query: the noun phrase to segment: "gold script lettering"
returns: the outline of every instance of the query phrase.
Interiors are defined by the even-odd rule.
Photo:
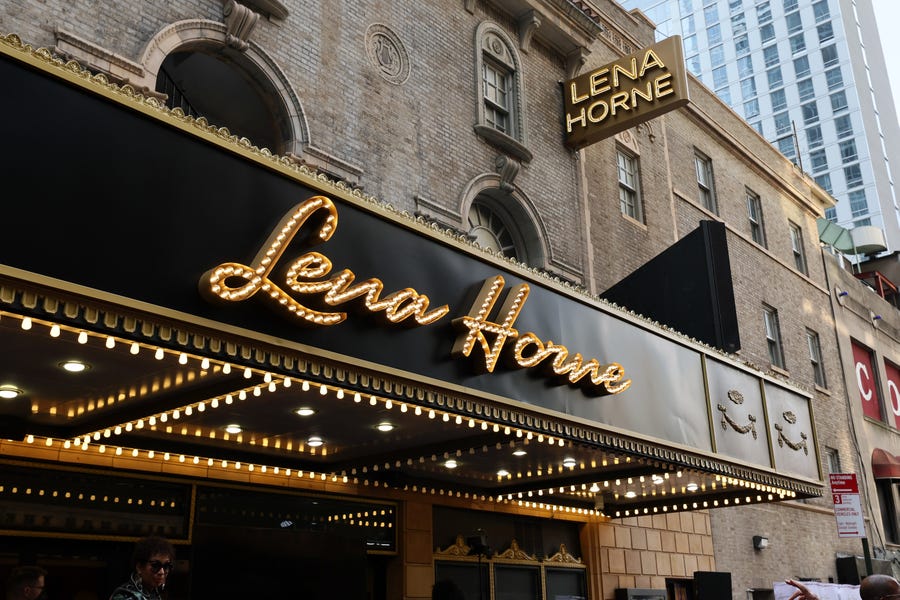
[[[312,244],[328,241],[336,230],[338,221],[337,210],[331,200],[323,196],[315,196],[298,204],[280,220],[249,266],[234,262],[222,263],[204,274],[200,281],[200,291],[209,298],[234,302],[247,300],[261,290],[285,310],[307,324],[325,326],[338,324],[346,319],[347,313],[315,310],[303,304],[269,277],[290,243],[314,214],[324,212],[324,217],[308,241]],[[411,288],[406,288],[382,297],[383,282],[375,277],[353,285],[355,274],[346,268],[326,280],[321,279],[331,273],[332,264],[328,257],[318,252],[307,252],[292,262],[286,272],[285,285],[292,293],[306,295],[323,294],[322,301],[329,306],[338,306],[362,297],[365,308],[372,313],[381,312],[390,323],[398,323],[411,317],[420,325],[431,324],[447,314],[450,308],[445,304],[428,312],[429,298]]]
[[[511,360],[515,366],[526,368],[537,368],[543,365],[555,375],[565,377],[569,383],[603,388],[606,393],[617,394],[629,388],[632,382],[624,379],[625,369],[618,363],[602,364],[596,359],[585,360],[579,352],[571,356],[567,347],[549,341],[543,343],[536,334],[529,332],[520,335],[513,325],[520,313],[530,293],[530,286],[524,283],[513,287],[509,290],[498,314],[503,320],[499,323],[488,320],[505,286],[505,279],[498,275],[485,281],[468,315],[453,320],[453,324],[460,332],[451,351],[454,357],[469,357],[477,345],[483,350],[485,357],[483,368],[488,372],[493,372],[507,340],[518,338],[511,351]],[[487,334],[493,335],[490,341]]]

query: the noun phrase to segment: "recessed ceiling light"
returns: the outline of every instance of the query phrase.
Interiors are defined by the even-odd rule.
[[[525,450],[521,448],[517,448],[517,449],[513,451],[513,455],[516,456],[523,456],[527,454]]]
[[[2,385],[0,388],[0,398],[5,399],[13,399],[23,393],[22,391],[14,386],[10,385]]]
[[[232,434],[237,434],[242,432],[242,428],[237,424],[228,424],[224,429],[227,433]]]
[[[311,436],[313,437],[308,438],[307,442],[308,446],[313,447],[318,447],[323,446],[324,442],[321,437],[315,436]]]
[[[563,461],[563,466],[568,468],[572,468],[576,466],[577,462],[574,458],[570,457],[566,457]]]
[[[300,416],[306,417],[315,414],[315,410],[309,407],[302,407],[295,410],[295,413]]]
[[[379,431],[384,432],[388,432],[393,430],[394,429],[394,425],[388,422],[380,422],[376,427]]]
[[[497,471],[497,475],[500,477],[505,477],[509,476],[509,472],[507,470],[503,469]]]
[[[444,466],[449,469],[455,469],[458,465],[457,461],[453,459],[449,459],[445,461]]]
[[[687,484],[686,489],[691,492],[697,491],[699,489],[699,485],[693,482]]]
[[[86,363],[75,360],[71,360],[63,362],[58,365],[65,370],[72,373],[79,373],[88,370],[91,366]]]
[[[655,474],[651,477],[653,483],[657,485],[663,484],[664,480],[664,479],[661,475]]]
[[[636,492],[632,491],[627,491],[624,495],[625,497],[630,499],[636,497]]]

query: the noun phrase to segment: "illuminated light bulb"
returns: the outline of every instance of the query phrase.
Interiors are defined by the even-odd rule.
[[[389,399],[388,398],[385,402],[385,408],[389,410],[392,409],[393,404],[391,400]]]
[[[413,414],[417,415],[421,415],[422,413],[421,407],[417,406],[416,407]]]
[[[296,410],[295,413],[300,416],[306,417],[315,414],[315,410],[310,407],[301,407]]]
[[[327,386],[323,385],[320,385],[320,387],[319,392],[321,396],[325,396],[328,394],[328,390]]]
[[[508,477],[510,474],[507,470],[503,469],[501,469],[497,471],[497,476],[502,478],[503,477]]]
[[[223,363],[222,370],[223,374],[227,374],[226,375],[231,373],[231,366],[229,363],[225,363],[224,365]]]
[[[164,350],[161,348],[157,348],[154,355],[155,359],[160,360],[164,359]]]
[[[181,353],[179,356],[178,363],[182,365],[186,365],[188,361],[188,357],[186,353]]]
[[[512,454],[515,456],[523,456],[527,454],[527,451],[521,448],[516,448],[518,449],[514,450]]]
[[[430,409],[428,414],[428,418],[430,419],[434,419],[436,415],[435,411],[432,409]]]
[[[629,490],[624,494],[625,498],[630,498],[628,499],[635,498],[637,495],[635,491]]]
[[[60,336],[61,330],[59,324],[55,324],[51,327],[50,332],[50,336],[55,338]]]
[[[462,419],[461,415],[457,415],[455,419],[455,423],[458,425],[462,423]]]
[[[197,409],[200,412],[205,412],[206,408],[206,407],[205,403],[202,402],[198,404]]]
[[[339,388],[336,392],[336,396],[338,399],[342,399],[344,398],[345,394],[344,390]],[[390,408],[389,405],[388,408]]]
[[[229,405],[233,403],[233,397],[231,394],[227,394],[229,395],[226,395],[225,402],[228,406]]]
[[[18,396],[24,392],[12,385],[2,385],[0,388],[0,398],[5,399],[12,399]]]
[[[112,349],[115,347],[116,343],[115,339],[111,336],[106,337],[105,346],[108,349]]]
[[[260,387],[258,386],[254,387],[254,388],[252,393],[254,397],[258,397],[260,396],[262,392]]]
[[[292,384],[292,381],[290,377],[285,377],[283,381],[283,386],[286,388],[290,388]]]
[[[698,491],[699,487],[697,483],[691,482],[686,487],[687,491],[692,492]]]
[[[450,416],[448,413],[444,413],[442,418],[443,422],[449,422],[450,418]]]
[[[313,436],[307,439],[307,445],[313,448],[321,447],[324,443],[321,437]]]
[[[238,394],[238,399],[242,401],[246,400],[247,397],[246,390],[241,390]]]
[[[273,381],[273,378],[271,373],[267,371],[264,375],[263,379],[264,383],[269,383]]]
[[[487,430],[488,428],[488,423],[486,422],[482,422],[481,425],[481,429],[483,430]]]
[[[204,357],[201,361],[201,369],[206,370],[208,370],[210,366],[210,362],[208,358]]]
[[[140,346],[137,342],[133,342],[130,347],[130,352],[133,356],[138,354],[140,350]]]
[[[22,320],[21,324],[21,328],[26,331],[31,329],[32,327],[32,319],[29,317],[24,317]]]
[[[85,331],[81,331],[78,336],[76,341],[80,344],[86,344],[88,340],[88,335]]]
[[[574,468],[577,464],[577,460],[571,457],[566,457],[563,461],[563,466],[567,468]]]
[[[381,422],[376,427],[379,431],[384,432],[389,432],[393,430],[394,429],[394,425],[388,422]]]
[[[248,367],[246,367],[243,373],[244,378],[248,379],[252,377],[253,374],[251,369]]]

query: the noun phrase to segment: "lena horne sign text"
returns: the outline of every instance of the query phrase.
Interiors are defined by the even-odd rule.
[[[688,100],[688,88],[679,36],[673,36],[640,51],[567,81],[564,86],[566,145],[576,149],[588,145],[686,104]]]
[[[337,209],[331,200],[323,196],[315,196],[296,205],[280,220],[249,266],[234,262],[222,263],[202,276],[199,287],[202,294],[212,300],[235,302],[246,300],[260,293],[278,310],[292,316],[303,324],[315,326],[332,326],[347,320],[347,313],[329,307],[344,307],[351,303],[366,312],[381,316],[390,323],[412,326],[436,323],[451,311],[447,305],[432,308],[429,297],[412,288],[406,288],[385,294],[383,282],[375,277],[356,282],[356,274],[347,268],[332,274],[332,261],[323,253],[308,251],[282,265],[277,272],[284,274],[278,282],[274,274],[289,244],[308,225],[304,238],[314,245],[328,241],[336,231],[338,223]],[[593,358],[585,360],[580,353],[571,354],[565,346],[540,339],[534,332],[519,333],[513,326],[529,295],[530,287],[525,283],[512,287],[499,311],[498,322],[489,320],[504,289],[505,279],[499,275],[485,282],[468,315],[452,321],[460,333],[453,347],[452,355],[470,357],[476,347],[484,352],[483,370],[492,373],[501,355],[508,357],[511,365],[523,368],[541,368],[571,384],[578,384],[597,393],[620,393],[630,386],[622,366],[616,363],[603,364]]]

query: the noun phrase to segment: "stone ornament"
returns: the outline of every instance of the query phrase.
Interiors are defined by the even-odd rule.
[[[399,36],[386,26],[381,24],[371,24],[367,30],[366,35],[366,50],[371,63],[376,67],[383,78],[390,83],[400,85],[406,82],[410,74],[410,65],[409,56]]]

